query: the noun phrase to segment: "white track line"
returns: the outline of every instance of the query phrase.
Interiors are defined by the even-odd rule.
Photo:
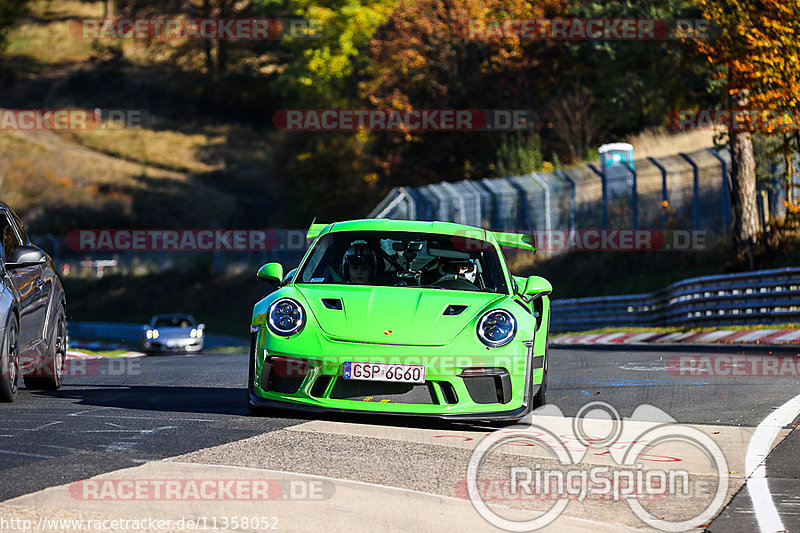
[[[752,436],[747,450],[746,461],[747,489],[752,501],[755,514],[761,533],[774,533],[785,529],[770,492],[766,475],[765,461],[773,442],[781,429],[792,422],[800,413],[800,394],[784,404],[761,422]]]

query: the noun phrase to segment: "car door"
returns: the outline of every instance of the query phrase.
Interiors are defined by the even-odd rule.
[[[33,342],[40,341],[46,344],[47,338],[46,331],[48,315],[48,311],[54,284],[55,273],[52,268],[50,262],[39,264],[32,268],[32,273],[36,275],[35,284],[35,292],[30,311]],[[14,212],[9,210],[8,213],[10,221],[16,233],[23,244],[31,244],[23,225]]]
[[[40,335],[41,322],[44,314],[36,307],[40,305],[41,290],[40,283],[42,268],[39,264],[17,268],[7,268],[7,273],[19,295],[20,313],[20,324],[18,340],[18,347],[20,355],[30,354],[34,349]],[[0,213],[0,230],[6,261],[10,261],[15,249],[23,243],[22,238],[15,229],[7,210],[3,209]]]

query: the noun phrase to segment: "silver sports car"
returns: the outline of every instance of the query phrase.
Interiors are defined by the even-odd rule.
[[[198,352],[203,349],[205,324],[197,324],[193,316],[182,314],[154,315],[149,324],[142,326],[142,343],[143,351],[147,353],[164,352]]]

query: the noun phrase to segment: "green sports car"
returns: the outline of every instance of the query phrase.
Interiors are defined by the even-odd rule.
[[[299,266],[285,276],[280,263],[265,264],[257,276],[280,287],[253,306],[247,404],[251,409],[288,408],[310,412],[339,411],[432,416],[460,420],[514,421],[545,403],[548,361],[547,352],[551,284],[541,277],[519,278],[510,274],[499,246],[510,246],[534,252],[534,243],[530,235],[494,232],[454,223],[372,219],[312,225],[306,237],[313,242]]]

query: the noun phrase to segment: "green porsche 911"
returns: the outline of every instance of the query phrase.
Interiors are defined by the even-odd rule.
[[[545,403],[551,284],[539,276],[524,278],[511,276],[500,249],[501,245],[534,251],[533,239],[528,235],[494,232],[454,223],[372,219],[312,225],[306,237],[313,242],[298,268],[285,275],[280,263],[265,264],[257,277],[280,286],[253,307],[247,403],[251,409],[288,408],[310,412],[341,411],[430,416],[460,420],[515,421]]]

